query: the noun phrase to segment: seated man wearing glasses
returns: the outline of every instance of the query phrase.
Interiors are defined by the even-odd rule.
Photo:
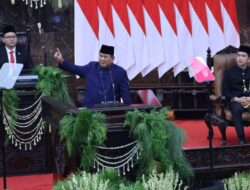
[[[33,65],[32,62],[30,55],[28,51],[25,47],[17,46],[17,40],[16,31],[14,26],[9,25],[5,27],[4,26],[2,40],[4,44],[4,45],[0,47],[0,69],[4,63],[11,63],[15,64],[16,63],[20,63],[24,65],[23,69],[31,69]]]

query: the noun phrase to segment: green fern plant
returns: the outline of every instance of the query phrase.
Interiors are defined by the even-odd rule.
[[[125,125],[130,128],[130,135],[139,142],[142,148],[142,152],[138,163],[139,167],[138,175],[146,174],[151,172],[155,168],[161,172],[165,171],[171,167],[177,172],[180,173],[181,177],[188,178],[193,175],[192,169],[188,163],[187,163],[182,150],[182,145],[184,137],[184,134],[180,128],[175,126],[174,124],[166,119],[166,113],[168,109],[164,108],[159,111],[153,110],[147,112],[136,110],[127,113],[125,117]]]
[[[94,113],[87,109],[84,109],[74,115],[68,115],[64,116],[60,122],[60,131],[59,131],[61,139],[65,141],[66,143],[67,150],[70,156],[74,152],[79,153],[81,157],[81,167],[85,170],[89,170],[92,165],[93,167],[93,161],[96,150],[96,146],[102,146],[106,136],[106,131],[105,116],[100,113]]]
[[[17,115],[16,108],[18,107],[20,99],[17,95],[15,90],[11,89],[12,90],[3,90],[3,98],[2,100],[3,106],[5,109],[6,113],[10,116],[13,121],[16,121],[16,113]],[[10,129],[14,127],[11,121],[9,124]],[[12,130],[7,131],[10,133],[11,133]]]
[[[68,93],[68,89],[66,85],[66,81],[67,75],[64,75],[60,69],[53,67],[50,66],[46,67],[42,66],[38,66],[33,69],[33,72],[38,75],[39,79],[36,85],[36,90],[37,88],[38,92],[42,93],[42,95],[47,96],[47,95],[51,96],[60,100],[62,100],[72,105],[73,103]]]
[[[8,114],[9,115],[15,119],[16,113],[16,108],[18,107],[20,99],[17,95],[15,90],[11,89],[12,90],[3,90],[3,105],[5,109]]]

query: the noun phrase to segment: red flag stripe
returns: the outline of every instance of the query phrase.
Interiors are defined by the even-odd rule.
[[[205,0],[190,0],[190,2],[195,11],[199,18],[201,22],[207,33],[208,33],[208,26],[207,17],[206,13]]]
[[[129,7],[133,13],[136,19],[145,35],[146,35],[145,23],[144,18],[142,3],[142,1],[140,0],[127,0],[127,3]]]
[[[104,19],[110,30],[113,35],[114,36],[115,36],[114,31],[113,20],[112,13],[111,4],[111,0],[98,0],[98,6],[101,12]],[[91,0],[92,1],[87,1],[89,2],[93,1]]]
[[[168,20],[168,21],[176,35],[177,35],[176,19],[175,13],[173,0],[159,0],[159,4],[164,14]]]
[[[239,28],[237,14],[235,3],[235,0],[222,0],[222,2],[230,17],[233,23],[235,28],[236,28],[236,29],[239,34]]]
[[[98,34],[99,32],[99,21],[98,17],[97,4],[96,0],[90,0],[92,1],[86,0],[77,0],[78,3],[83,13],[87,19],[94,33],[98,40],[99,36]],[[75,19],[77,19],[76,17]]]
[[[182,17],[184,22],[190,33],[192,36],[192,29],[190,17],[189,2],[189,0],[174,0],[175,3]]]
[[[145,8],[149,15],[151,19],[158,31],[161,36],[162,34],[161,30],[160,17],[158,4],[158,0],[143,0],[143,3]]]
[[[223,20],[222,17],[221,7],[220,0],[205,0],[214,17],[220,27],[223,32],[224,32]]]
[[[129,20],[128,16],[127,5],[126,0],[112,0],[112,3],[114,8],[119,16],[119,17],[121,20],[124,26],[129,34],[130,35],[131,35],[130,28]]]

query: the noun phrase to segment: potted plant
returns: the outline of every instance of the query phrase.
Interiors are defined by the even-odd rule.
[[[167,110],[168,109],[164,108],[158,111],[156,110],[152,110],[149,112],[135,110],[127,113],[125,117],[125,124],[130,130],[130,135],[136,140],[137,140],[142,148],[142,151],[138,162],[139,170],[137,175],[150,173],[155,167],[159,172],[163,172],[172,167],[174,171],[178,172],[182,178],[188,178],[194,175],[193,174],[191,167],[187,162],[184,155],[182,150],[182,146],[184,135],[182,129],[176,126],[170,121],[166,117]]]

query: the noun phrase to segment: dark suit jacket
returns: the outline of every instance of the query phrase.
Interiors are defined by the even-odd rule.
[[[248,67],[244,70],[243,70],[239,67],[237,65],[233,66],[233,67],[226,70],[225,70],[223,79],[222,84],[222,94],[226,97],[228,101],[232,101],[230,100],[235,97],[250,96],[250,67]],[[244,93],[244,87],[243,80],[245,80],[245,86],[246,90]]]
[[[66,61],[59,65],[59,67],[64,70],[80,76],[81,77],[85,78],[86,82],[86,91],[84,99],[84,106],[90,108],[97,104],[101,104],[103,102],[110,102],[119,101],[122,97],[124,104],[131,104],[131,98],[129,90],[127,73],[123,68],[115,64],[111,64],[108,69],[104,69],[100,67],[98,62],[90,62],[89,64],[82,66],[75,65]]]
[[[17,46],[16,47],[16,52],[15,50],[16,56],[16,60],[17,58],[16,62],[19,63],[25,64],[24,65],[23,69],[30,69],[34,66],[33,65],[30,55],[28,51],[25,47]],[[4,63],[9,62],[6,49],[5,46],[0,46],[0,69]]]

